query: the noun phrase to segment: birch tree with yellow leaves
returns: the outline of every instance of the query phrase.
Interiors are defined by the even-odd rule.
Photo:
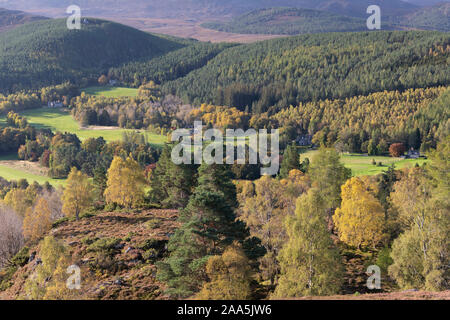
[[[27,209],[23,223],[23,232],[24,238],[29,240],[33,242],[38,240],[42,238],[51,228],[52,224],[51,213],[47,200],[43,198],[39,198],[35,207]]]
[[[62,197],[63,201],[63,213],[67,216],[75,216],[78,221],[79,215],[85,210],[91,206],[93,201],[94,188],[87,175],[84,174],[80,171],[73,167],[68,177],[67,184]]]
[[[114,203],[127,208],[137,207],[144,201],[144,189],[146,184],[146,180],[142,169],[139,165],[133,158],[129,157],[124,161],[121,157],[115,156],[108,171],[107,189],[105,191],[106,203]]]
[[[382,240],[384,235],[385,215],[382,205],[379,201],[368,189],[362,180],[358,178],[352,178],[343,185],[341,194],[342,200],[341,207],[337,209],[333,217],[334,222],[338,232],[340,240],[349,245],[358,247],[371,245],[376,246]]]

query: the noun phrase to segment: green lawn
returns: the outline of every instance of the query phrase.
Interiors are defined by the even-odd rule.
[[[60,179],[54,179],[44,176],[36,175],[25,172],[21,170],[13,169],[6,166],[0,165],[0,176],[7,180],[15,180],[26,179],[30,184],[35,181],[39,183],[39,184],[43,184],[48,181],[51,185],[56,186],[65,184],[66,180]]]
[[[26,179],[29,183],[33,183],[35,181],[39,183],[39,184],[43,184],[47,181],[54,186],[63,185],[66,183],[66,179],[53,179],[46,176],[38,175],[27,172],[22,170],[11,168],[0,163],[0,176],[7,180],[15,180]],[[17,154],[8,154],[10,155],[0,156],[0,161],[9,160],[17,160]]]
[[[388,169],[388,167],[394,163],[396,169],[401,169],[407,167],[413,167],[417,164],[421,165],[429,161],[423,158],[419,159],[408,159],[396,158],[381,156],[368,156],[357,154],[341,154],[341,160],[344,165],[352,170],[353,176],[374,175],[379,174]],[[312,160],[314,156],[317,152],[317,150],[309,150],[301,155],[301,160],[305,159],[306,157]],[[372,160],[374,160],[378,163],[381,162],[383,166],[377,166],[372,164]]]
[[[80,129],[79,125],[72,117],[69,113],[59,109],[49,108],[38,108],[20,112],[21,115],[25,116],[31,125],[38,128],[48,128],[55,132],[57,131],[74,133],[82,140],[93,137],[102,137],[107,141],[113,141],[122,139],[123,132],[128,130],[116,128],[99,130],[85,129]],[[147,136],[149,143],[153,144],[157,146],[161,145],[168,140],[165,136],[145,132]],[[5,122],[5,117],[0,117],[0,125]]]
[[[136,97],[138,94],[138,89],[121,87],[96,86],[92,86],[94,87],[89,87],[81,90],[87,94],[108,97]]]

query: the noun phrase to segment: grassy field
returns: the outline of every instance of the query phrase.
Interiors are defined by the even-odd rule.
[[[388,169],[388,167],[395,163],[395,169],[400,169],[408,167],[413,167],[417,164],[421,165],[429,161],[423,158],[419,159],[408,159],[396,158],[381,156],[367,156],[359,154],[341,154],[341,160],[344,165],[352,170],[353,176],[374,175],[379,174]],[[311,161],[318,150],[309,150],[306,152],[301,154],[301,159],[309,158]],[[381,162],[383,166],[378,166],[371,164],[374,159],[377,163]]]
[[[89,87],[81,90],[87,94],[91,95],[95,95],[107,97],[136,97],[138,94],[138,89],[121,87],[93,86],[95,87]]]
[[[29,123],[35,127],[40,128],[48,128],[55,132],[57,131],[74,133],[82,140],[93,137],[102,137],[107,141],[112,141],[121,140],[123,132],[127,131],[126,129],[114,128],[97,128],[81,129],[78,124],[69,113],[59,109],[45,108],[23,111],[19,113],[26,117]],[[12,180],[27,179],[29,183],[36,181],[41,184],[47,181],[53,185],[61,185],[65,184],[65,180],[60,180],[52,179],[44,175],[37,174],[23,170],[19,167],[10,163],[6,163],[3,161],[17,161],[17,154],[0,157],[0,176],[8,180]],[[143,131],[139,131],[146,134],[148,141],[157,148],[167,141],[167,137]],[[0,117],[0,127],[6,123],[5,117]]]
[[[18,162],[17,154],[8,154],[10,155],[0,156],[0,176],[7,180],[15,180],[26,179],[29,183],[33,183],[35,181],[41,184],[48,182],[54,186],[64,185],[66,181],[65,179],[52,179],[45,175],[37,174],[29,172],[19,169],[14,166],[9,164],[10,161]]]
[[[47,108],[42,108],[38,109],[34,109],[20,112],[21,115],[25,116],[31,125],[38,128],[48,128],[55,132],[57,131],[74,133],[82,140],[93,137],[102,137],[107,141],[121,140],[123,132],[127,131],[126,129],[114,128],[115,127],[107,128],[103,128],[99,129],[95,128],[81,129],[78,124],[69,113],[59,109]],[[167,137],[146,132],[149,143],[158,146],[167,141]],[[5,122],[5,118],[0,116],[0,125]]]

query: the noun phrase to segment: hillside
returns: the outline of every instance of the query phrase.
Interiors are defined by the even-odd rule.
[[[106,212],[91,216],[87,215],[79,221],[71,221],[63,220],[55,225],[49,234],[62,243],[69,250],[72,264],[79,266],[81,270],[81,290],[76,292],[75,298],[80,299],[107,300],[142,300],[169,299],[164,293],[165,286],[156,279],[156,262],[162,260],[167,254],[167,242],[178,226],[176,219],[178,215],[176,210],[155,210],[139,212]],[[38,266],[42,263],[41,246],[37,245],[20,252],[13,261],[12,265],[0,273],[0,300],[28,299],[27,279],[32,279],[35,275]],[[324,299],[339,300],[419,300],[450,299],[450,291],[436,293],[412,290],[408,291],[357,295],[353,294],[324,297],[313,296],[301,298],[308,300]],[[354,267],[364,270],[364,263],[353,259],[348,267]],[[363,290],[364,282],[352,284],[361,286],[360,290]],[[364,271],[360,274],[364,278]]]
[[[98,78],[101,72],[105,72],[111,67],[143,58],[149,59],[160,56],[173,50],[181,48],[184,44],[165,37],[160,37],[112,22],[96,19],[89,19],[82,26],[81,30],[67,30],[65,19],[56,19],[30,23],[0,34],[0,89],[4,91],[26,88],[37,88],[70,80],[78,82],[84,78],[91,77]]]
[[[403,90],[407,88],[447,85],[450,81],[450,77],[447,71],[447,60],[450,54],[450,36],[444,33],[430,32],[365,32],[363,33],[339,33],[306,35],[272,40],[230,48],[218,55],[205,66],[180,79],[170,82],[163,86],[164,90],[190,101],[198,103],[210,102],[216,105],[227,105],[244,109],[247,105],[254,113],[264,112],[271,106],[282,108],[305,101],[351,97],[357,95],[363,95],[386,90]]]
[[[323,11],[306,9],[284,8],[271,8],[253,11],[249,13],[233,19],[229,22],[224,23],[218,22],[210,22],[202,24],[203,27],[221,31],[245,34],[276,34],[291,35],[309,33],[338,32],[359,31],[367,31],[366,20],[350,17],[342,16]]]
[[[399,24],[413,28],[429,30],[450,31],[450,2],[445,3],[441,3],[433,6],[421,8],[413,12],[414,13],[407,14],[400,19]]]
[[[152,210],[138,213],[102,213],[92,217],[86,217],[79,221],[66,221],[54,227],[50,234],[64,243],[70,250],[72,262],[81,268],[83,289],[79,293],[83,299],[164,299],[163,287],[155,278],[156,270],[155,261],[160,260],[165,254],[165,245],[176,227],[177,212],[173,210]],[[33,251],[37,253],[33,259],[28,259],[20,266],[7,270],[10,276],[0,273],[0,300],[26,298],[25,285],[26,278],[33,274],[40,258],[39,251],[39,246],[31,247],[28,253],[31,257]],[[102,264],[99,260],[104,259]]]
[[[45,17],[28,14],[24,12],[15,10],[8,10],[0,7],[0,32],[12,29],[20,25],[35,21],[49,19]]]

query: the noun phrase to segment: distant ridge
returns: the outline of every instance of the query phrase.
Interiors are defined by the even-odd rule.
[[[343,16],[324,11],[308,9],[284,8],[269,8],[256,10],[233,19],[229,22],[210,22],[202,24],[203,27],[220,31],[235,33],[250,34],[271,34],[294,35],[308,33],[339,32],[362,31],[367,31],[366,20],[358,18]]]
[[[12,29],[23,24],[35,21],[49,19],[46,17],[33,15],[28,13],[16,10],[8,10],[0,7],[0,32]]]

